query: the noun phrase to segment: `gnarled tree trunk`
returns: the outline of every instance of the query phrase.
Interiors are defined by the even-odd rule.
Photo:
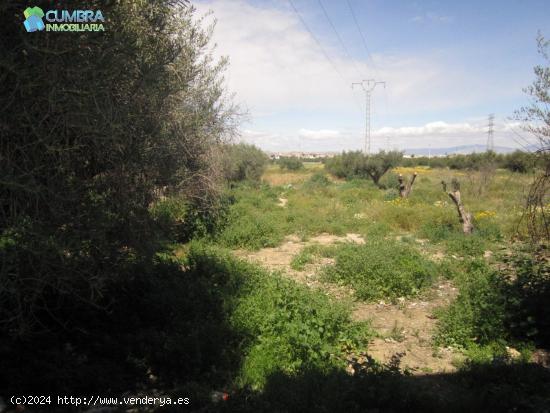
[[[405,184],[403,178],[402,174],[399,174],[398,178],[399,184],[399,189],[400,197],[403,198],[408,198],[412,190],[412,187],[417,176],[418,175],[415,171],[409,183]]]
[[[453,190],[449,192],[448,191],[448,195],[456,206],[459,217],[459,221],[463,224],[463,230],[464,234],[471,234],[474,230],[472,214],[466,211],[463,205],[461,200],[460,187],[459,182],[455,179],[453,179],[452,184]],[[442,181],[443,186],[445,191],[446,187],[446,183]]]

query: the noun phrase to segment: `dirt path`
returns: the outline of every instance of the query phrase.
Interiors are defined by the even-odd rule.
[[[319,280],[317,275],[321,267],[332,264],[334,260],[327,258],[322,258],[316,263],[306,265],[304,271],[297,271],[291,268],[290,264],[294,256],[307,246],[315,244],[324,245],[331,245],[340,242],[350,242],[360,244],[364,243],[363,239],[360,235],[351,233],[344,236],[338,236],[324,233],[305,241],[301,241],[299,237],[294,235],[287,236],[284,241],[280,246],[272,248],[265,248],[258,251],[250,251],[238,250],[234,252],[237,256],[259,264],[273,271],[280,271],[285,275],[301,283],[313,288],[317,288],[322,290],[333,297],[342,299],[351,297],[354,293],[351,289],[335,285],[323,283]]]
[[[375,303],[366,303],[355,300],[351,289],[321,282],[317,276],[321,267],[332,264],[334,260],[323,258],[314,264],[307,265],[303,271],[296,271],[290,267],[293,257],[305,247],[314,244],[329,245],[339,242],[365,243],[359,234],[348,234],[344,236],[337,236],[329,234],[322,234],[303,242],[296,236],[288,236],[280,247],[266,248],[254,252],[238,250],[234,253],[238,256],[259,264],[271,270],[280,271],[285,275],[312,288],[316,288],[337,299],[350,299],[354,301],[353,319],[357,321],[370,320],[378,335],[369,345],[368,354],[380,362],[388,363],[395,354],[400,354],[401,367],[415,374],[450,372],[457,370],[452,363],[459,355],[446,348],[433,348],[432,338],[436,323],[433,313],[435,308],[447,305],[453,300],[458,290],[448,282],[441,282],[425,293],[422,297],[410,300],[402,298],[396,304],[382,301]]]

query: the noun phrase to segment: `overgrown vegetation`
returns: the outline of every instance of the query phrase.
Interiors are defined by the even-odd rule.
[[[401,165],[406,167],[427,166],[434,168],[449,168],[455,170],[471,170],[478,171],[484,168],[487,164],[491,164],[498,168],[506,169],[512,172],[525,173],[533,171],[538,164],[538,160],[536,155],[532,153],[520,150],[505,154],[499,154],[492,152],[483,152],[479,153],[450,155],[435,157],[417,156],[402,159]]]
[[[242,143],[229,145],[224,146],[222,153],[222,161],[224,178],[230,182],[248,181],[259,182],[267,164],[268,158],[266,154],[258,148],[253,145]]]
[[[82,33],[78,36],[60,36],[45,32],[38,36],[23,36],[15,15],[22,13],[19,1],[2,2],[0,95],[1,113],[1,210],[0,227],[2,267],[1,312],[0,323],[3,332],[29,339],[44,325],[58,324],[60,302],[88,303],[92,308],[98,306],[106,287],[125,273],[125,268],[137,259],[149,259],[157,246],[154,224],[149,213],[149,206],[159,194],[184,193],[187,206],[206,214],[217,207],[218,191],[213,151],[234,130],[235,108],[225,98],[220,79],[226,61],[215,62],[208,51],[209,34],[194,17],[194,9],[187,4],[173,1],[156,1],[137,8],[132,5],[97,1],[72,3],[72,8],[101,9],[109,16],[109,25],[119,28],[100,34]]]
[[[381,239],[370,240],[364,245],[343,245],[336,250],[335,257],[335,265],[326,268],[325,276],[327,280],[352,286],[358,298],[365,300],[393,299],[415,295],[433,282],[437,275],[437,269],[435,265],[421,255],[413,248],[405,244]]]
[[[277,162],[279,165],[281,169],[286,169],[290,171],[294,171],[299,170],[303,168],[303,164],[301,160],[299,158],[295,157],[281,157]]]
[[[329,300],[324,294],[310,290],[278,275],[271,275],[255,266],[235,260],[229,253],[216,248],[195,245],[191,247],[188,260],[191,274],[209,284],[224,297],[225,309],[231,329],[242,337],[239,348],[243,358],[236,384],[261,388],[272,373],[279,372],[290,374],[313,368],[324,370],[342,364],[334,355],[340,354],[342,342],[354,348],[365,345],[371,334],[366,324],[351,323],[349,316],[349,309],[345,305]]]
[[[360,178],[368,178],[372,180],[374,184],[380,188],[387,188],[380,181],[383,176],[392,168],[398,165],[402,158],[402,153],[395,151],[386,152],[382,151],[376,154],[366,155],[358,151],[353,152],[345,152],[340,155],[330,158],[326,161],[325,166],[328,171],[338,177],[347,179]]]
[[[72,1],[71,8],[101,8],[117,30],[63,37],[45,31],[38,36],[22,36],[13,17],[21,12],[19,2],[8,0],[0,4],[0,140],[0,361],[0,399],[11,394],[177,394],[191,397],[193,411],[415,411],[547,410],[550,380],[547,369],[529,363],[533,350],[550,348],[550,278],[547,247],[548,177],[548,68],[536,67],[537,81],[527,90],[537,104],[522,111],[524,121],[541,120],[533,131],[545,145],[536,156],[519,152],[507,155],[487,153],[433,159],[403,159],[400,151],[367,155],[346,151],[322,164],[284,157],[274,165],[257,146],[231,143],[239,118],[222,85],[225,60],[213,60],[209,35],[188,1],[162,0],[143,2]],[[429,299],[428,291],[440,277],[460,290],[452,304],[439,310],[434,346],[449,346],[464,352],[467,358],[456,375],[406,376],[400,368],[400,354],[383,364],[369,356],[369,342],[377,333],[368,323],[352,321],[351,300],[331,296],[330,283],[345,285],[362,301]],[[281,246],[284,241],[302,247],[290,260],[291,271],[274,272],[234,257],[242,251]],[[439,182],[459,179],[477,230],[466,238]],[[399,197],[397,175],[419,173],[412,193]],[[387,337],[401,343],[407,340],[407,333],[396,322]],[[365,241],[306,245],[308,238],[319,235],[325,239]],[[215,404],[212,391],[225,391],[230,400]],[[528,195],[525,191],[532,171],[537,175]],[[538,43],[545,59],[548,43],[541,38]],[[308,284],[311,268],[318,272],[315,283]],[[530,210],[526,221],[522,212],[525,200]],[[305,281],[288,277],[301,271]],[[526,246],[528,235],[539,244]],[[433,392],[435,382],[444,393]]]
[[[460,293],[455,302],[440,313],[439,330],[436,340],[439,344],[456,346],[467,349],[474,361],[484,360],[490,362],[495,356],[508,357],[506,346],[522,347],[526,349],[534,345],[546,347],[550,344],[549,327],[549,313],[544,303],[550,298],[550,275],[545,259],[541,255],[528,250],[515,252],[504,260],[508,265],[505,273],[498,272],[481,260],[470,260],[458,265],[461,270],[453,272],[454,278],[460,289]]]

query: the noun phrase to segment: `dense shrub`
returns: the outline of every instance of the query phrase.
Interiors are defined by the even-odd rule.
[[[281,157],[277,162],[281,169],[285,169],[290,171],[294,171],[299,170],[303,168],[303,164],[301,159],[297,157]]]
[[[423,156],[404,158],[400,164],[407,167],[424,166],[428,166],[432,168],[447,168],[461,170],[480,170],[488,163],[492,163],[495,167],[507,169],[513,172],[525,173],[531,171],[535,166],[537,162],[537,155],[532,153],[517,150],[513,152],[505,154],[497,154],[493,152],[487,152],[467,154],[456,154],[444,156],[430,157]]]
[[[365,300],[390,299],[415,295],[425,287],[431,285],[437,274],[437,269],[435,265],[425,258],[412,247],[402,243],[381,239],[370,240],[364,245],[354,245],[350,244],[339,247],[335,255],[336,262],[334,266],[327,267],[324,276],[329,281],[350,285],[355,291],[358,297]]]
[[[330,181],[324,173],[320,172],[317,172],[311,176],[305,183],[304,181],[303,188],[306,189],[321,189],[326,187],[330,185]]]
[[[440,312],[438,332],[436,339],[440,343],[462,347],[482,346],[510,342],[535,342],[539,345],[546,347],[550,344],[550,325],[549,321],[550,314],[547,304],[550,294],[550,274],[544,258],[534,253],[515,252],[507,260],[509,267],[508,271],[498,273],[481,260],[467,261],[456,281],[461,289],[459,295],[453,304]]]
[[[513,272],[508,281],[503,284],[503,292],[507,301],[507,324],[511,334],[515,339],[532,340],[538,345],[546,348],[550,348],[550,308],[548,304],[550,300],[550,268],[548,264],[545,250],[533,250],[529,248],[525,251],[517,251],[505,261],[513,267]]]
[[[340,178],[352,179],[355,178],[367,178],[372,180],[374,184],[381,188],[385,188],[384,184],[380,182],[381,179],[388,170],[398,165],[402,158],[402,153],[395,151],[386,152],[382,151],[376,154],[366,155],[359,151],[351,152],[343,152],[342,154],[329,159],[325,163],[325,168],[334,175]]]
[[[275,191],[269,187],[263,186],[252,193],[250,186],[246,184],[232,189],[237,201],[229,207],[226,218],[225,225],[216,238],[221,244],[227,247],[254,249],[276,246],[283,240],[286,228],[283,208],[277,207],[278,197]]]
[[[158,236],[170,242],[188,242],[193,238],[197,238],[214,235],[221,231],[226,225],[230,206],[236,200],[229,194],[221,194],[215,205],[203,210],[183,196],[174,196],[165,198],[154,203],[150,209],[151,215],[159,230]]]
[[[380,178],[379,184],[380,187],[389,189],[390,190],[394,189],[398,190],[399,186],[398,175],[391,170],[387,172]]]
[[[464,278],[459,280],[460,292],[456,300],[447,308],[442,311],[439,316],[439,330],[435,340],[440,344],[451,345],[465,348],[474,343],[485,345],[504,338],[505,334],[504,322],[505,318],[505,301],[499,289],[499,282],[498,275],[482,261],[471,261],[466,265]]]
[[[259,181],[268,163],[268,158],[266,154],[254,145],[241,143],[232,145],[226,145],[223,151],[222,162],[225,179],[231,182],[246,181],[244,180],[255,181]]]
[[[503,157],[502,166],[510,171],[515,172],[525,173],[532,170],[534,165],[535,160],[534,156],[524,152],[518,150],[514,152]]]
[[[281,276],[268,274],[256,266],[234,259],[230,254],[219,249],[196,244],[191,247],[189,259],[190,270],[196,277],[209,283],[213,292],[224,295],[225,299],[228,322],[232,330],[245,339],[239,344],[243,359],[237,377],[237,383],[242,386],[262,387],[270,375],[276,372],[291,374],[310,368],[325,369],[339,364],[331,355],[340,353],[340,343],[345,342],[352,346],[365,345],[370,335],[366,324],[352,323],[349,316],[349,307],[332,301],[320,292],[313,291]]]
[[[82,300],[94,307],[104,294],[103,288],[124,272],[124,263],[154,254],[157,238],[149,209],[160,188],[184,195],[189,204],[196,204],[199,210],[207,210],[218,196],[217,175],[212,159],[218,145],[232,130],[235,123],[234,107],[225,99],[221,79],[225,62],[217,63],[209,51],[209,34],[194,17],[194,9],[184,2],[161,1],[136,4],[103,1],[75,2],[70,7],[102,10],[113,29],[103,33],[83,32],[76,36],[61,36],[45,31],[38,36],[21,36],[19,19],[12,18],[22,13],[20,2],[9,0],[0,3],[0,67],[11,69],[0,72],[0,141],[0,211],[0,234],[9,234],[14,247],[3,251],[3,264],[0,269],[0,323],[2,335],[21,334],[31,337],[51,315],[59,329],[65,321],[56,314],[60,301]]]
[[[290,374],[309,368],[342,367],[342,363],[330,355],[341,353],[340,345],[343,341],[353,347],[364,346],[370,335],[367,325],[351,322],[349,308],[292,281],[266,272],[258,267],[236,259],[227,251],[193,242],[188,248],[186,257],[178,260],[170,254],[159,254],[153,263],[142,262],[128,267],[124,276],[105,287],[108,293],[101,303],[109,307],[109,313],[81,302],[64,300],[57,314],[65,321],[64,329],[59,330],[55,336],[46,331],[39,333],[40,347],[28,341],[14,338],[1,342],[0,355],[3,359],[2,376],[10,378],[1,383],[6,394],[24,391],[77,394],[89,391],[113,392],[117,394],[150,385],[149,375],[157,376],[157,385],[173,388],[195,382],[209,391],[229,385],[261,387],[272,372],[284,372]]]
[[[335,176],[342,179],[349,179],[358,178],[358,168],[362,158],[362,153],[358,151],[352,152],[344,152],[341,154],[325,160],[324,166],[326,170]]]

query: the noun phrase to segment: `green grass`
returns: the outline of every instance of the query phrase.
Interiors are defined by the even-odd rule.
[[[306,265],[314,263],[316,259],[320,257],[329,258],[333,258],[335,255],[338,247],[335,245],[324,245],[314,244],[305,247],[297,254],[293,258],[291,262],[291,268],[299,271],[303,271]]]
[[[421,169],[409,199],[403,200],[398,197],[394,187],[384,191],[377,189],[370,181],[357,179],[343,182],[330,180],[320,164],[310,163],[301,171],[287,172],[271,167],[266,171],[265,180],[281,184],[254,186],[241,184],[231,190],[230,195],[236,200],[230,207],[225,228],[215,240],[226,247],[235,248],[257,249],[280,244],[286,235],[297,234],[305,238],[325,232],[338,235],[352,232],[364,235],[369,234],[409,233],[436,243],[449,243],[449,252],[454,254],[479,255],[480,249],[491,245],[481,245],[486,241],[490,243],[505,241],[518,231],[522,232],[520,209],[523,204],[522,192],[529,177],[499,170],[484,192],[478,194],[475,180],[470,180],[464,173],[439,169]],[[445,179],[448,183],[454,175],[460,179],[465,207],[475,216],[475,234],[480,237],[471,242],[461,245],[462,234],[455,207],[441,188],[440,181]],[[279,197],[289,201],[284,208],[277,205]],[[412,173],[412,169],[398,168],[406,177]]]
[[[212,291],[223,295],[230,329],[243,338],[240,344],[241,364],[234,380],[236,385],[243,387],[261,388],[269,376],[277,371],[292,374],[310,368],[323,370],[344,367],[337,355],[341,353],[343,345],[364,348],[372,334],[367,323],[355,323],[350,320],[350,308],[345,304],[333,301],[321,292],[315,291],[275,274],[270,274],[256,266],[235,259],[228,252],[216,247],[195,243],[190,249],[186,262],[190,270],[206,282],[210,282]]]
[[[406,244],[385,239],[367,240],[366,245],[342,245],[337,248],[335,256],[336,262],[334,266],[327,267],[324,274],[325,280],[351,286],[355,290],[357,297],[364,300],[393,299],[417,295],[421,290],[432,284],[437,275],[437,266],[425,258],[414,248]]]
[[[520,388],[516,396],[505,400],[501,396],[514,393],[512,387],[529,382],[508,372],[517,369],[521,373],[536,340],[548,342],[548,318],[544,303],[548,295],[545,271],[527,261],[523,262],[513,282],[496,272],[492,265],[505,260],[498,252],[502,247],[510,248],[512,235],[524,232],[518,212],[523,204],[522,191],[529,177],[499,170],[485,189],[464,173],[440,169],[421,168],[410,198],[402,201],[395,189],[379,190],[368,180],[341,181],[328,176],[319,163],[307,163],[298,171],[282,171],[275,164],[269,167],[263,179],[272,185],[239,184],[230,189],[228,195],[233,201],[227,210],[225,225],[204,243],[193,243],[180,252],[184,255],[185,279],[203,286],[194,295],[189,313],[206,311],[215,303],[221,303],[220,322],[228,339],[221,349],[217,348],[216,329],[208,325],[198,331],[207,348],[185,350],[201,358],[211,353],[221,360],[212,369],[225,385],[237,390],[236,405],[227,405],[227,411],[327,411],[339,411],[340,406],[331,399],[347,397],[346,411],[365,411],[383,399],[382,407],[396,407],[396,397],[403,395],[404,404],[397,410],[430,411],[430,403],[437,403],[430,384],[412,389],[395,368],[388,369],[375,363],[367,368],[363,376],[348,376],[343,370],[345,352],[368,350],[367,341],[374,333],[368,325],[351,322],[348,304],[327,298],[325,294],[231,257],[229,249],[256,249],[281,245],[286,235],[297,234],[304,240],[321,233],[340,235],[353,232],[363,236],[367,244],[308,245],[292,259],[291,268],[300,271],[324,257],[334,259],[335,263],[322,269],[322,280],[352,287],[359,299],[370,301],[414,297],[430,287],[439,275],[445,277],[459,289],[459,295],[451,305],[438,311],[438,325],[433,344],[458,348],[466,355],[457,378],[460,386],[467,383],[456,398],[459,402],[484,377],[483,388],[466,401],[472,412],[504,400],[502,406],[515,406],[515,400],[530,401],[531,397]],[[464,207],[475,216],[475,233],[469,237],[462,234],[455,207],[441,188],[440,180],[450,181],[454,175],[461,179]],[[165,216],[184,217],[177,205],[165,204],[158,214],[161,224]],[[396,324],[387,336],[397,341],[404,340],[403,328]],[[506,346],[519,350],[522,356],[512,363]],[[492,383],[499,383],[490,388],[496,395],[488,405],[484,390]],[[435,264],[427,256],[444,253],[442,261]],[[413,169],[400,168],[396,171],[409,177]],[[494,253],[490,260],[482,257],[487,249]],[[278,206],[280,197],[288,201],[285,207]],[[446,395],[458,389],[453,383]],[[169,343],[168,349],[177,348],[177,343]],[[387,176],[387,183],[394,181],[395,176]],[[423,389],[423,396],[417,395],[417,389]],[[502,374],[510,375],[499,382]]]
[[[307,163],[301,171],[281,171],[275,167],[269,167],[263,179],[273,185],[251,186],[243,183],[230,190],[234,202],[229,208],[225,227],[213,238],[213,242],[228,248],[256,249],[280,245],[286,235],[295,234],[304,239],[323,233],[342,235],[352,232],[362,234],[368,245],[308,246],[294,257],[290,267],[299,271],[322,257],[335,258],[335,265],[326,267],[323,274],[324,280],[351,286],[361,300],[393,299],[416,295],[429,286],[439,274],[453,281],[460,291],[459,299],[442,314],[437,340],[442,345],[453,345],[467,349],[482,345],[489,346],[501,339],[502,317],[494,287],[496,280],[489,267],[482,263],[485,250],[496,252],[510,243],[511,237],[524,234],[519,212],[523,204],[523,190],[530,179],[528,175],[520,175],[500,170],[481,188],[477,175],[443,169],[417,168],[419,174],[409,199],[400,199],[395,188],[380,190],[367,180],[358,179],[346,181],[336,180],[327,175],[320,164]],[[463,201],[466,209],[474,215],[475,233],[467,237],[462,233],[455,206],[441,188],[441,179],[449,183],[454,176],[460,180]],[[443,262],[436,264],[426,258],[430,253],[445,253]],[[409,177],[414,168],[399,168],[394,172]],[[280,197],[288,200],[286,207],[277,206]],[[270,354],[272,347],[266,347],[260,354]],[[387,175],[388,184],[394,181],[395,176]],[[251,353],[254,360],[259,360],[259,353]],[[393,241],[397,235],[401,235],[401,242]]]
[[[461,272],[455,280],[460,290],[459,295],[453,303],[439,313],[438,330],[436,337],[436,342],[441,345],[449,345],[461,348],[467,348],[474,344],[486,344],[503,339],[505,335],[504,321],[505,317],[505,302],[497,287],[498,275],[486,264],[482,260],[469,261],[464,266],[464,272]]]
[[[275,190],[265,185],[257,187],[245,184],[238,186],[232,190],[232,196],[237,200],[229,208],[226,225],[215,239],[223,246],[235,248],[257,249],[265,247],[272,247],[277,245],[282,241],[287,230],[285,219],[285,212],[283,208],[277,206],[278,196]]]
[[[438,311],[438,328],[435,337],[435,344],[465,349],[470,360],[480,362],[506,355],[505,347],[509,345],[519,349],[528,349],[536,342],[542,346],[548,346],[549,338],[549,331],[548,311],[545,303],[550,295],[548,270],[545,261],[533,259],[533,251],[529,254],[516,249],[510,258],[506,258],[507,268],[504,272],[496,270],[481,259],[468,259],[460,263],[456,263],[453,275],[454,282],[459,288],[459,295],[451,305]]]

